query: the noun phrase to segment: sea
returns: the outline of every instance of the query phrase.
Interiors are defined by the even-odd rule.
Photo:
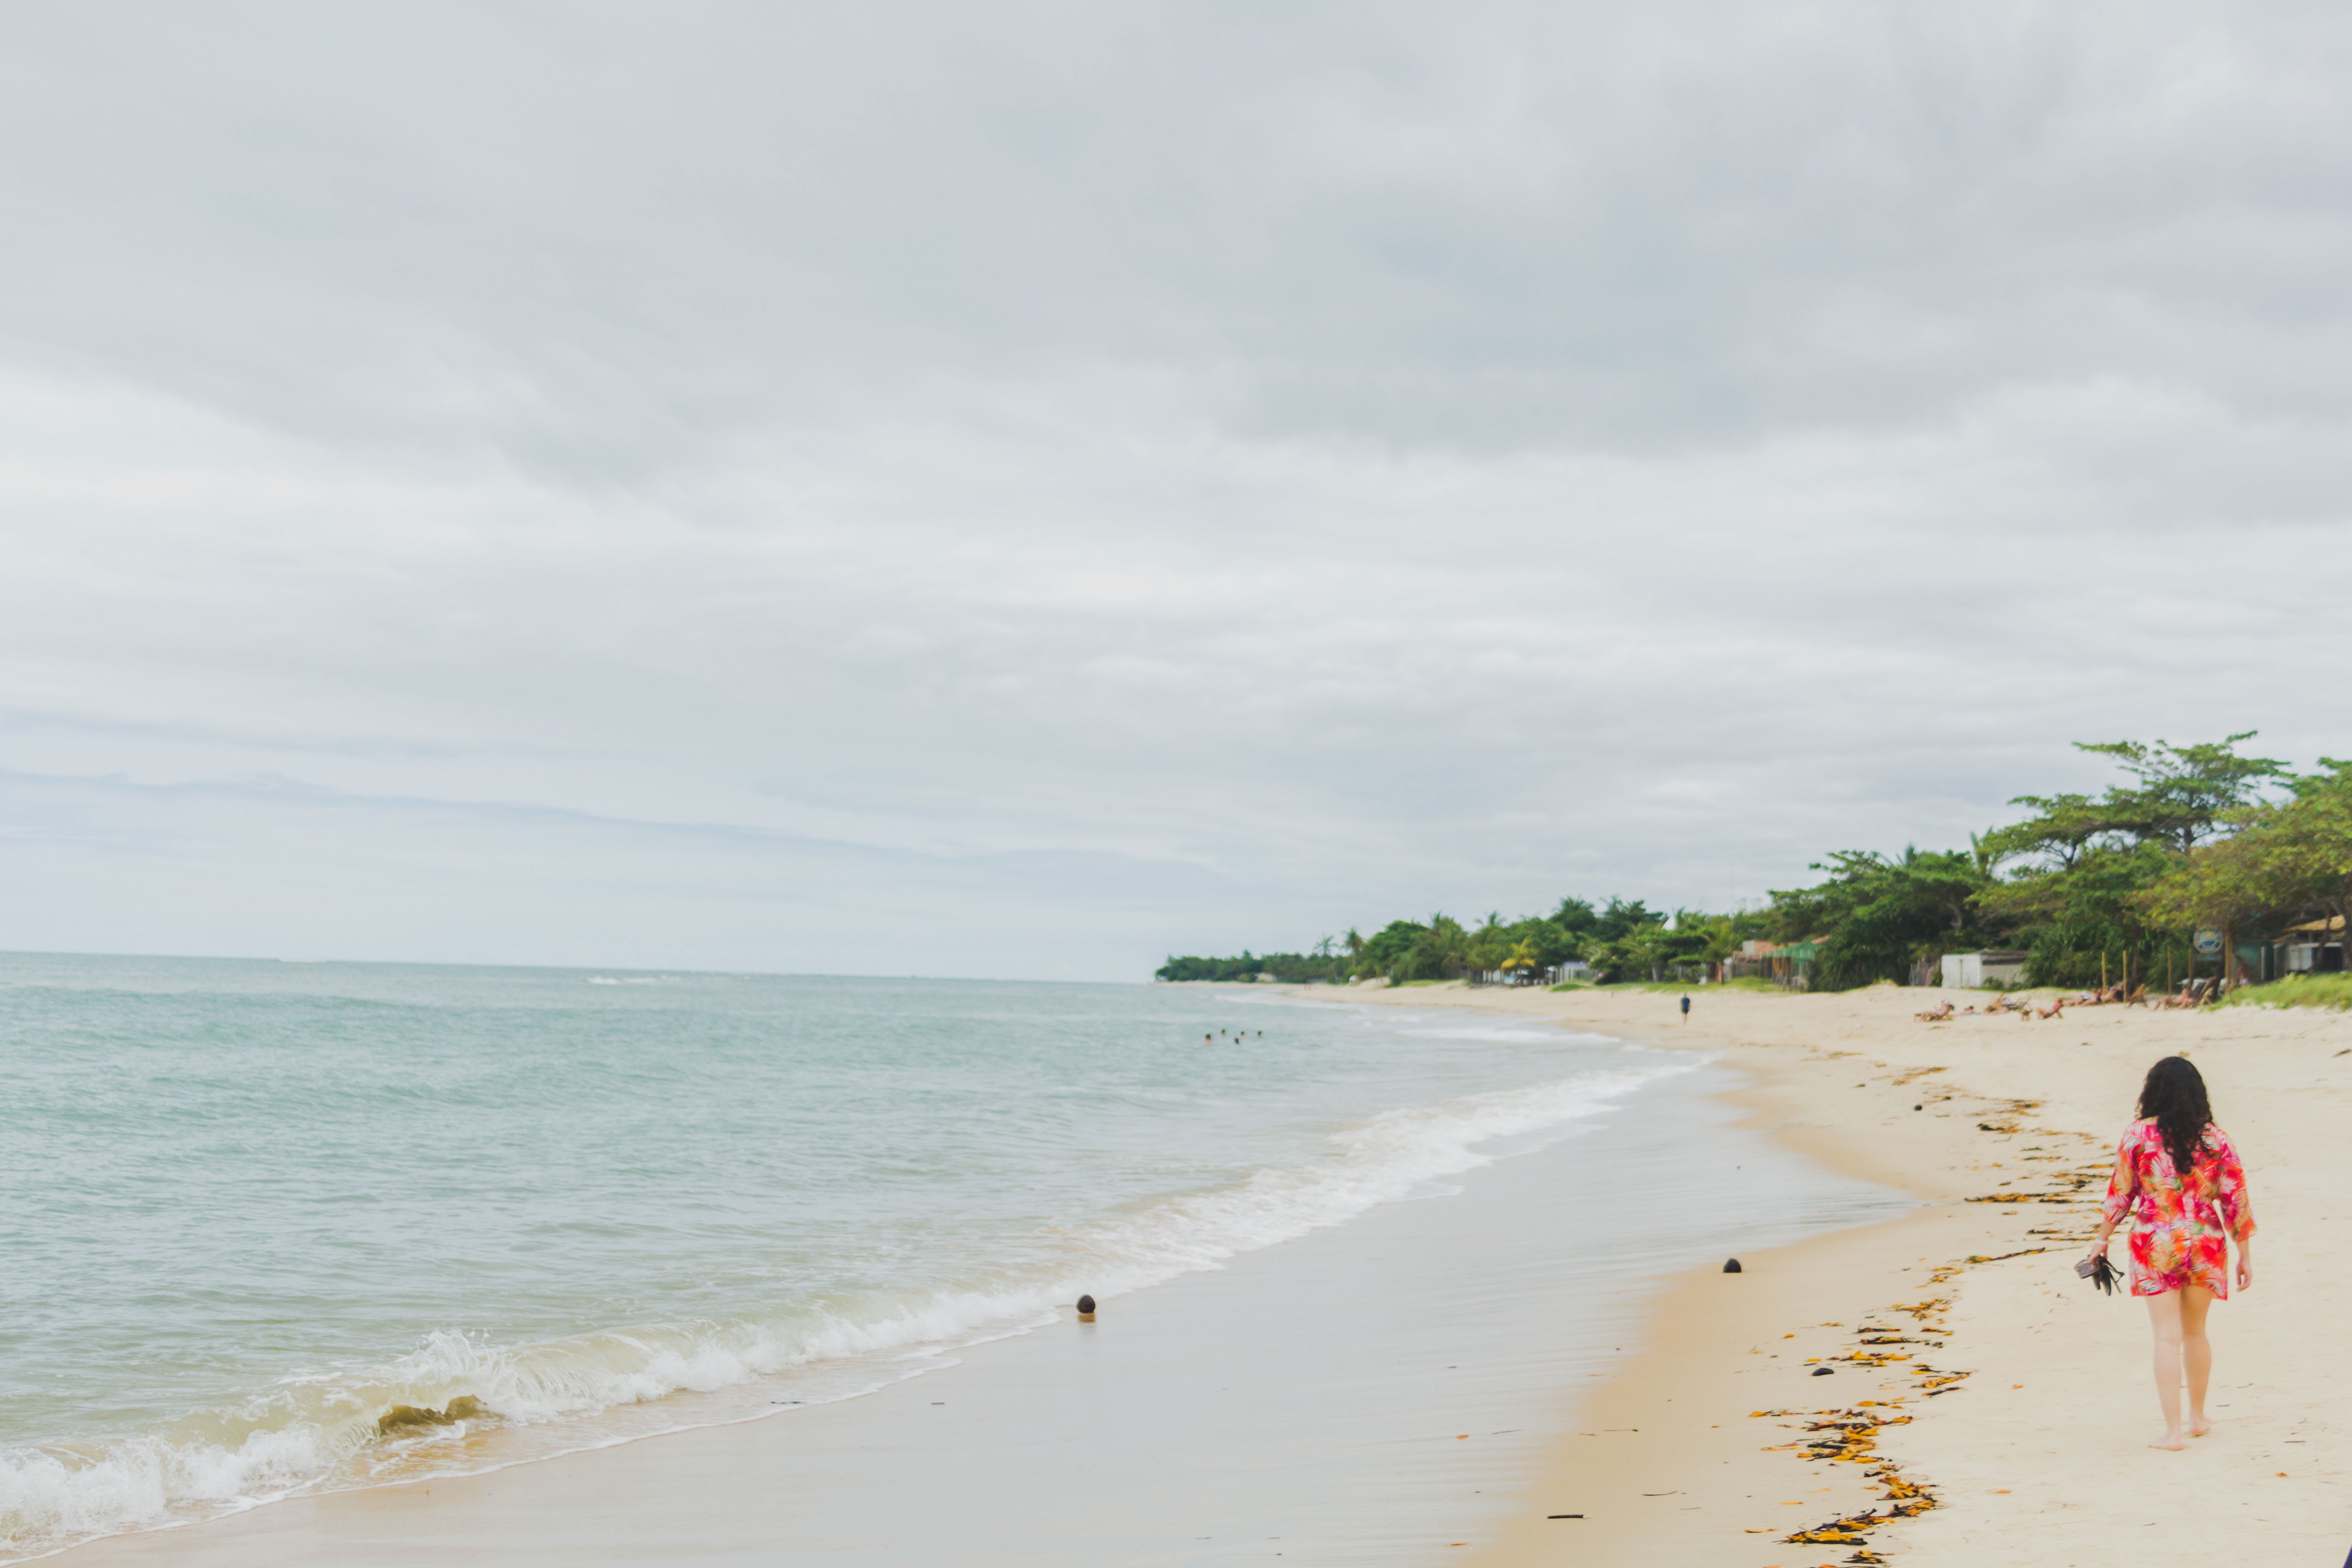
[[[1082,1292],[1105,1304],[1408,1200],[1459,1191],[1486,1169],[1614,1123],[1630,1147],[1726,1117],[1695,1109],[1724,1083],[1701,1053],[1452,1009],[1374,1006],[1265,989],[16,954],[0,968],[0,1561],[24,1560],[100,1535],[184,1523],[295,1496],[477,1468],[854,1398],[948,1363],[938,1352],[1062,1321]],[[1730,1205],[1751,1237],[1858,1222],[1885,1212],[1885,1194],[1788,1169],[1723,1177],[1639,1226],[1663,1269],[1715,1243]],[[1583,1177],[1591,1213],[1626,1225],[1642,1200],[1599,1168]]]

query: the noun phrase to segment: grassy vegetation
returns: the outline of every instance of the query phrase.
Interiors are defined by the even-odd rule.
[[[2306,976],[2292,976],[2278,981],[2235,989],[2224,997],[2221,1005],[2313,1006],[2340,1008],[2352,1007],[2352,973],[2336,973]]]

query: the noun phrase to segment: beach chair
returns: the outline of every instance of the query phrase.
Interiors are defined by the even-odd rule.
[[[2214,983],[2209,978],[2200,978],[2185,982],[2179,993],[2165,999],[2164,1005],[2176,1008],[2194,1008],[2203,1004],[2206,999],[2208,988]]]

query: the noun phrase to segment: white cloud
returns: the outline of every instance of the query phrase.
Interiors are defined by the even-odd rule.
[[[0,944],[431,957],[1004,973],[1139,973],[1167,948],[1284,944],[1425,907],[1532,909],[1569,891],[1721,904],[1789,882],[1826,848],[1956,841],[2016,793],[2095,778],[2066,741],[2259,727],[2287,755],[2344,750],[2324,696],[2347,655],[2344,119],[2347,26],[2331,14],[1994,10],[1894,19],[1856,7],[1213,11],[870,12],[854,25],[715,5],[666,15],[598,7],[249,12],[124,43],[65,10],[12,12],[0,169],[27,238],[0,269],[0,865],[13,879]]]

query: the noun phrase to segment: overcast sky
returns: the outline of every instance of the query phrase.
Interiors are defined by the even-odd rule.
[[[2259,749],[2301,763],[2352,746],[2352,16],[2338,6],[1427,4],[248,5],[11,3],[0,33],[0,948],[1138,979],[1168,952],[1286,948],[1403,914],[1533,911],[1570,893],[1722,909],[1800,882],[1825,850],[1962,844],[2018,794],[2104,783],[2070,741],[2262,731]]]

